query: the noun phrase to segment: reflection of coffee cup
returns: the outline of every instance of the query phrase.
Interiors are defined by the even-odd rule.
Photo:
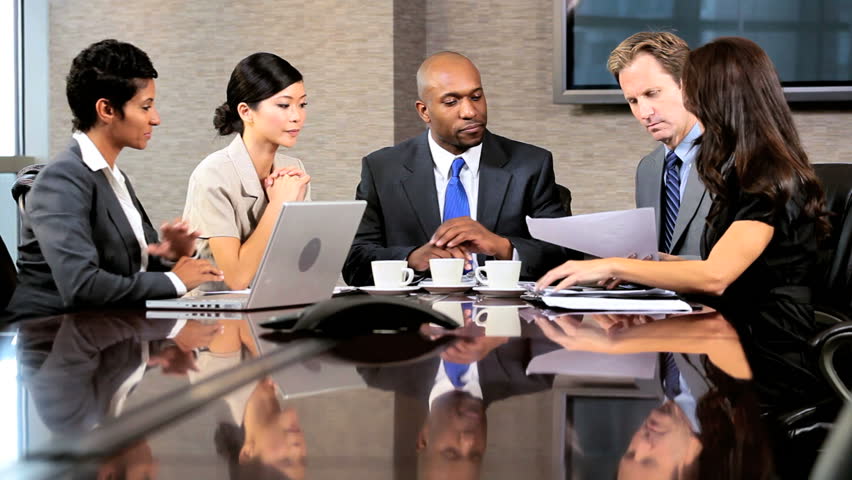
[[[439,259],[430,259],[429,262],[432,281],[434,285],[456,285],[460,284],[464,268],[464,260],[459,258],[443,258]]]
[[[388,260],[386,261],[375,261],[371,262],[373,277],[375,286],[381,288],[398,288],[406,286],[410,284],[414,277],[414,273],[413,269],[407,267],[407,262],[403,260],[398,261],[394,260]]]
[[[490,307],[479,308],[477,313],[474,318],[474,323],[485,328],[485,332],[486,336],[499,336],[516,337],[521,335],[521,326],[518,306],[492,306]]]
[[[439,302],[432,303],[432,309],[444,314],[460,326],[465,326],[463,306],[464,302]]]
[[[481,283],[491,288],[500,289],[500,288],[509,289],[517,289],[520,275],[521,261],[501,260],[491,260],[485,262],[485,267],[478,267],[475,271],[475,277]]]

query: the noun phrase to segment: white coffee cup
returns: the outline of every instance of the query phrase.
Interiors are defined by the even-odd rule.
[[[441,313],[452,319],[458,326],[464,326],[464,319],[463,302],[453,301],[447,301],[443,302],[439,301],[434,303],[431,305],[432,309]]]
[[[518,288],[519,276],[520,278],[521,261],[503,260],[491,260],[485,262],[485,267],[477,267],[475,271],[475,277],[479,282],[488,287],[498,289],[502,288],[507,289],[513,289]],[[483,274],[487,275],[484,278]]]
[[[521,335],[521,326],[518,306],[491,306],[480,308],[474,317],[474,321],[477,325],[485,327],[485,332],[486,336],[502,336],[515,337]]]
[[[457,285],[461,284],[461,279],[464,269],[464,259],[456,258],[446,258],[434,259],[429,260],[431,276],[433,284],[438,285]]]
[[[391,289],[403,287],[408,285],[414,280],[414,270],[407,267],[407,261],[403,260],[384,260],[382,261],[372,261],[371,264],[374,282],[375,287]]]

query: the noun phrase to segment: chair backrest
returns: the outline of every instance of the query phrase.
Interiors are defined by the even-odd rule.
[[[1,236],[0,238],[0,312],[6,307],[16,287],[16,283],[17,271],[13,261]]]
[[[814,294],[818,304],[826,304],[846,312],[852,312],[852,163],[826,163],[812,165],[822,184],[826,198],[826,207],[831,213],[830,219],[832,230],[825,246],[824,270],[825,274],[822,283],[815,290]]]
[[[560,202],[567,215],[572,215],[571,206],[572,196],[570,191],[567,187],[557,184],[556,186],[559,193],[560,198]]]

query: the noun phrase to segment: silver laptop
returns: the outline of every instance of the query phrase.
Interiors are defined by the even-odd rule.
[[[210,294],[197,297],[146,301],[146,307],[153,309],[170,309],[251,310],[310,304],[330,298],[366,206],[366,201],[344,201],[340,202],[286,202],[278,218],[249,292],[245,293]]]

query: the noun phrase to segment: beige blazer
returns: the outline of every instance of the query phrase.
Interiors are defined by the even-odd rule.
[[[263,214],[268,203],[267,198],[250,157],[240,135],[236,135],[231,143],[225,148],[209,155],[195,169],[190,177],[183,217],[194,228],[202,234],[197,242],[198,256],[213,261],[212,253],[209,246],[209,239],[215,237],[235,237],[243,244],[253,232]],[[300,160],[283,154],[279,151],[275,154],[274,167],[297,166],[304,171],[304,166]],[[310,201],[310,185],[305,200]]]

